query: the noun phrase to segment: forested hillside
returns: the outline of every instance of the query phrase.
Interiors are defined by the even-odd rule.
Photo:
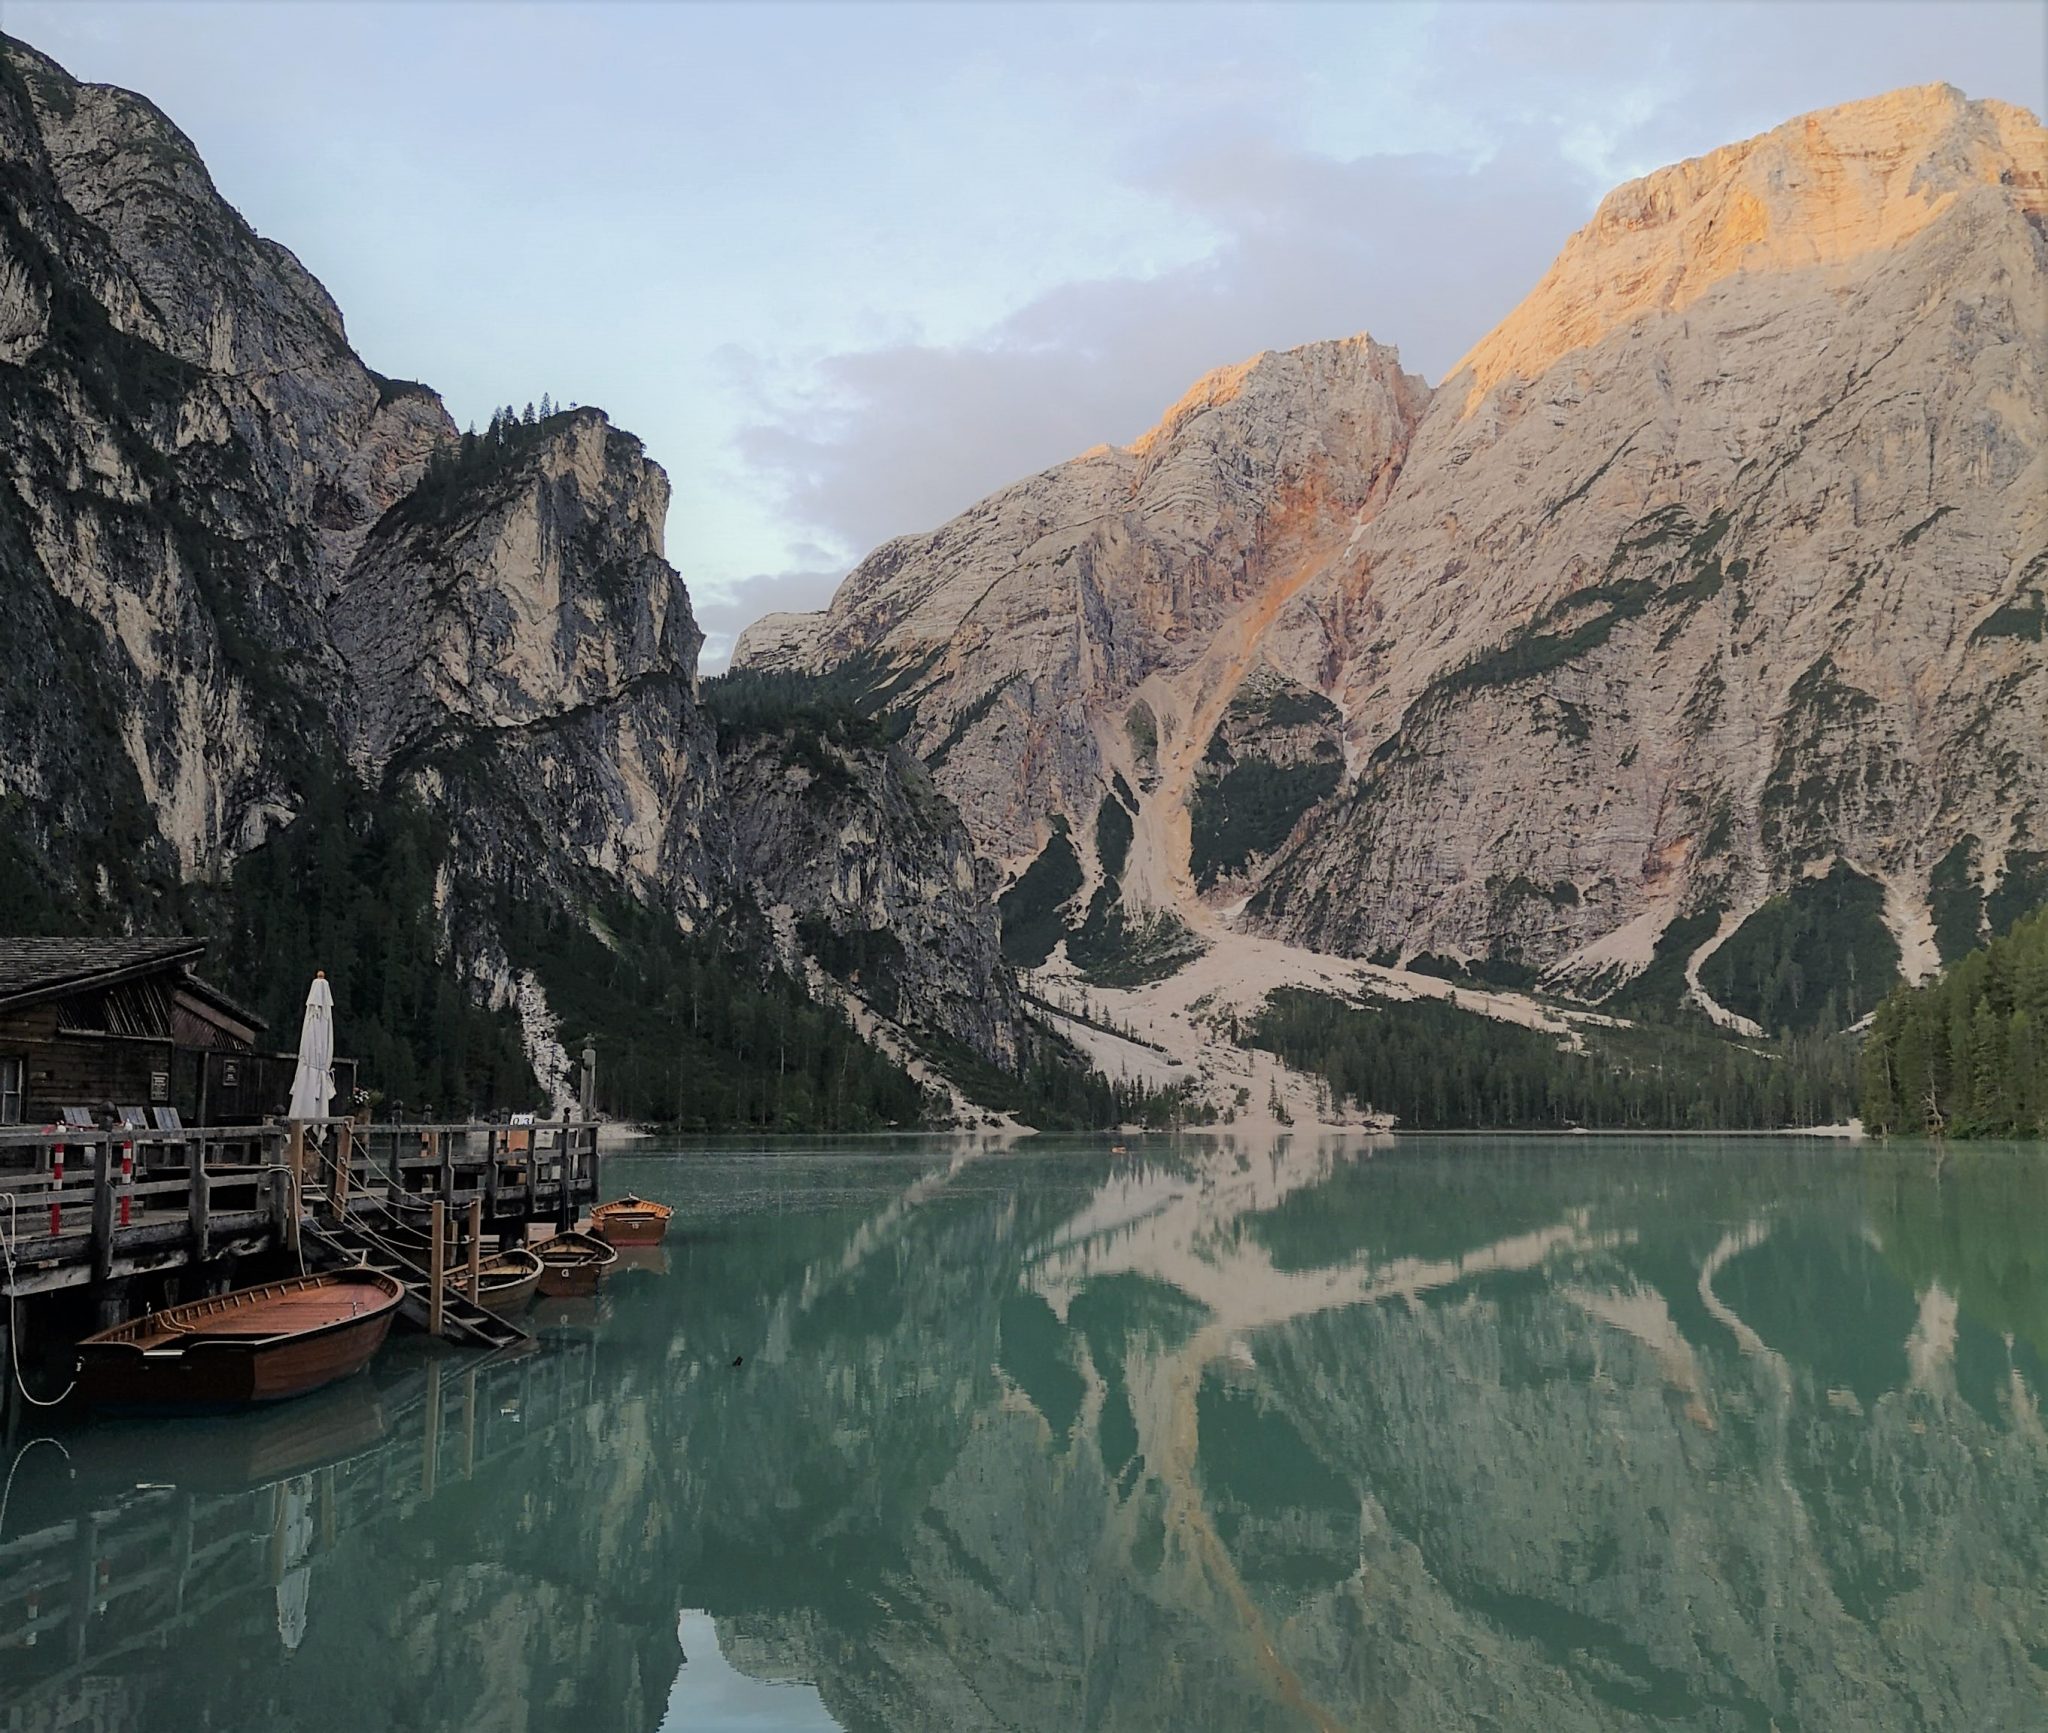
[[[2048,1134],[2048,908],[2017,921],[2007,934],[1971,952],[1923,987],[1898,989],[1879,1007],[1865,1041],[1862,1060],[1862,1117],[1871,1131],[1975,1137],[2037,1137]]]
[[[1337,1106],[1392,1113],[1401,1129],[1762,1129],[1838,1122],[1850,1113],[1856,1066],[1849,1037],[1799,1034],[1771,1045],[1730,1040],[1702,1029],[1670,1025],[1584,1029],[1577,1049],[1562,1049],[1557,1036],[1459,1010],[1436,1000],[1352,1004],[1325,994],[1291,989],[1274,993],[1244,1038],[1327,1080]]]

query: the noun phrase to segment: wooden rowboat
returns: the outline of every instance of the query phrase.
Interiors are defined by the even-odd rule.
[[[508,1316],[524,1309],[536,1296],[544,1275],[544,1264],[533,1252],[522,1248],[510,1248],[484,1258],[479,1269],[479,1305],[502,1316]],[[450,1284],[467,1297],[469,1289],[467,1267],[454,1274]]]
[[[624,1198],[596,1206],[591,1213],[592,1232],[613,1246],[653,1246],[661,1243],[674,1212],[671,1207],[630,1194]]]
[[[602,1278],[617,1261],[619,1254],[610,1245],[590,1234],[574,1230],[560,1233],[532,1248],[544,1266],[538,1290],[543,1296],[558,1297],[594,1294]]]
[[[384,1341],[406,1289],[395,1277],[363,1267],[289,1279],[164,1309],[88,1338],[79,1344],[79,1388],[86,1401],[97,1406],[181,1410],[232,1408],[298,1396],[360,1371]]]

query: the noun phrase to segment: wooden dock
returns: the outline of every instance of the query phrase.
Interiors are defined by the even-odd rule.
[[[533,1232],[569,1227],[601,1195],[597,1120],[567,1117],[529,1125],[472,1123],[366,1124],[344,1119],[178,1130],[0,1127],[0,1231],[7,1247],[0,1271],[0,1409],[11,1429],[22,1407],[9,1363],[16,1353],[27,1362],[51,1306],[68,1305],[73,1327],[50,1341],[78,1340],[76,1298],[86,1299],[92,1328],[108,1328],[162,1300],[168,1284],[185,1300],[235,1284],[239,1259],[286,1256],[309,1268],[364,1260],[386,1268],[407,1283],[406,1315],[434,1333],[474,1346],[499,1348],[525,1332],[476,1308],[450,1280],[478,1262],[486,1239],[522,1244]],[[394,1254],[387,1236],[401,1223],[446,1229],[428,1248]]]
[[[186,1268],[229,1252],[299,1246],[304,1224],[439,1201],[449,1221],[466,1222],[474,1203],[484,1232],[518,1240],[534,1222],[565,1226],[598,1197],[600,1159],[595,1120],[567,1118],[528,1126],[485,1124],[364,1124],[342,1119],[267,1126],[160,1131],[0,1127],[0,1220],[12,1257],[0,1270],[0,1293],[28,1296]]]

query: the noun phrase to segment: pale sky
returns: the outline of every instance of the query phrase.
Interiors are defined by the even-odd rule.
[[[739,627],[768,608],[822,605],[836,579],[882,538],[938,524],[995,488],[1105,441],[1131,440],[1203,371],[1264,349],[1369,331],[1432,379],[1523,294],[1605,189],[1630,175],[1756,133],[1808,109],[1933,80],[2044,110],[2048,5],[2018,3],[1449,5],[818,5],[200,4],[7,1],[0,22],[81,77],[142,90],[194,139],[225,196],[323,279],[369,366],[439,388],[459,423],[541,396],[600,405],[644,440],[674,484],[667,550],[688,583],[715,669]]]

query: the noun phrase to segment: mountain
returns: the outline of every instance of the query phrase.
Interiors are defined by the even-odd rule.
[[[1212,947],[1262,935],[1292,947],[1669,1010],[1683,997],[1733,1027],[1842,1025],[2048,892],[2048,463],[2048,135],[2023,111],[1931,85],[1815,114],[1615,190],[1525,301],[1432,392],[1366,337],[1265,356],[1209,377],[1134,447],[1088,453],[864,560],[820,616],[773,616],[742,637],[735,665],[854,672],[912,715],[909,735],[987,853],[1024,889],[1036,956],[1058,943],[1099,978],[1107,903],[1130,934],[1171,924]]]
[[[821,614],[771,616],[743,634],[731,676],[701,683],[689,593],[663,551],[667,477],[596,408],[506,410],[461,433],[432,389],[369,369],[322,286],[222,200],[190,142],[145,98],[84,83],[12,40],[0,52],[0,565],[12,651],[0,676],[0,928],[208,932],[218,973],[284,1027],[313,967],[329,969],[368,1072],[412,1104],[560,1098],[571,1047],[594,1035],[609,1107],[693,1124],[852,1128],[1002,1109],[1043,1124],[1182,1114],[1237,1123],[1380,1122],[1381,1072],[1410,1041],[1482,1016],[1434,1110],[1471,1117],[1554,1047],[1629,1075],[1572,1089],[1641,1124],[1679,1076],[1729,1079],[1711,1113],[1845,1110],[1831,1034],[2048,897],[2048,242],[2048,140],[2034,117],[1935,85],[1825,112],[1618,189],[1519,308],[1434,389],[1367,335],[1266,354],[1209,374],[1131,446],[1099,447],[869,555]],[[1712,1043],[1663,1053],[1634,1019],[1798,1033],[1782,1089]]]
[[[692,1079],[674,1083],[677,1050],[605,1073],[639,1113],[694,1101],[698,1117],[854,1125],[921,1110],[914,1045],[878,1059],[850,1022],[909,1023],[997,1068],[1017,1065],[1029,1035],[968,835],[917,765],[883,737],[821,739],[769,717],[722,734],[698,687],[699,628],[662,544],[668,481],[637,441],[593,409],[499,416],[487,432],[460,434],[434,391],[374,373],[351,349],[340,310],[289,250],[260,236],[221,198],[189,140],[145,98],[77,81],[25,44],[0,50],[0,395],[6,418],[0,537],[9,649],[0,692],[0,925],[62,930],[203,927],[235,982],[284,1022],[316,963],[337,977],[345,1030],[388,1062],[386,1088],[441,1100],[516,1100],[563,1082],[562,1036],[632,1053],[643,1026],[674,1027]],[[822,1023],[801,1020],[807,946],[871,952],[860,980],[812,982],[832,1008]],[[859,789],[862,821],[848,824],[840,787]],[[783,1081],[810,1063],[816,1090]],[[917,918],[897,919],[910,884]]]

